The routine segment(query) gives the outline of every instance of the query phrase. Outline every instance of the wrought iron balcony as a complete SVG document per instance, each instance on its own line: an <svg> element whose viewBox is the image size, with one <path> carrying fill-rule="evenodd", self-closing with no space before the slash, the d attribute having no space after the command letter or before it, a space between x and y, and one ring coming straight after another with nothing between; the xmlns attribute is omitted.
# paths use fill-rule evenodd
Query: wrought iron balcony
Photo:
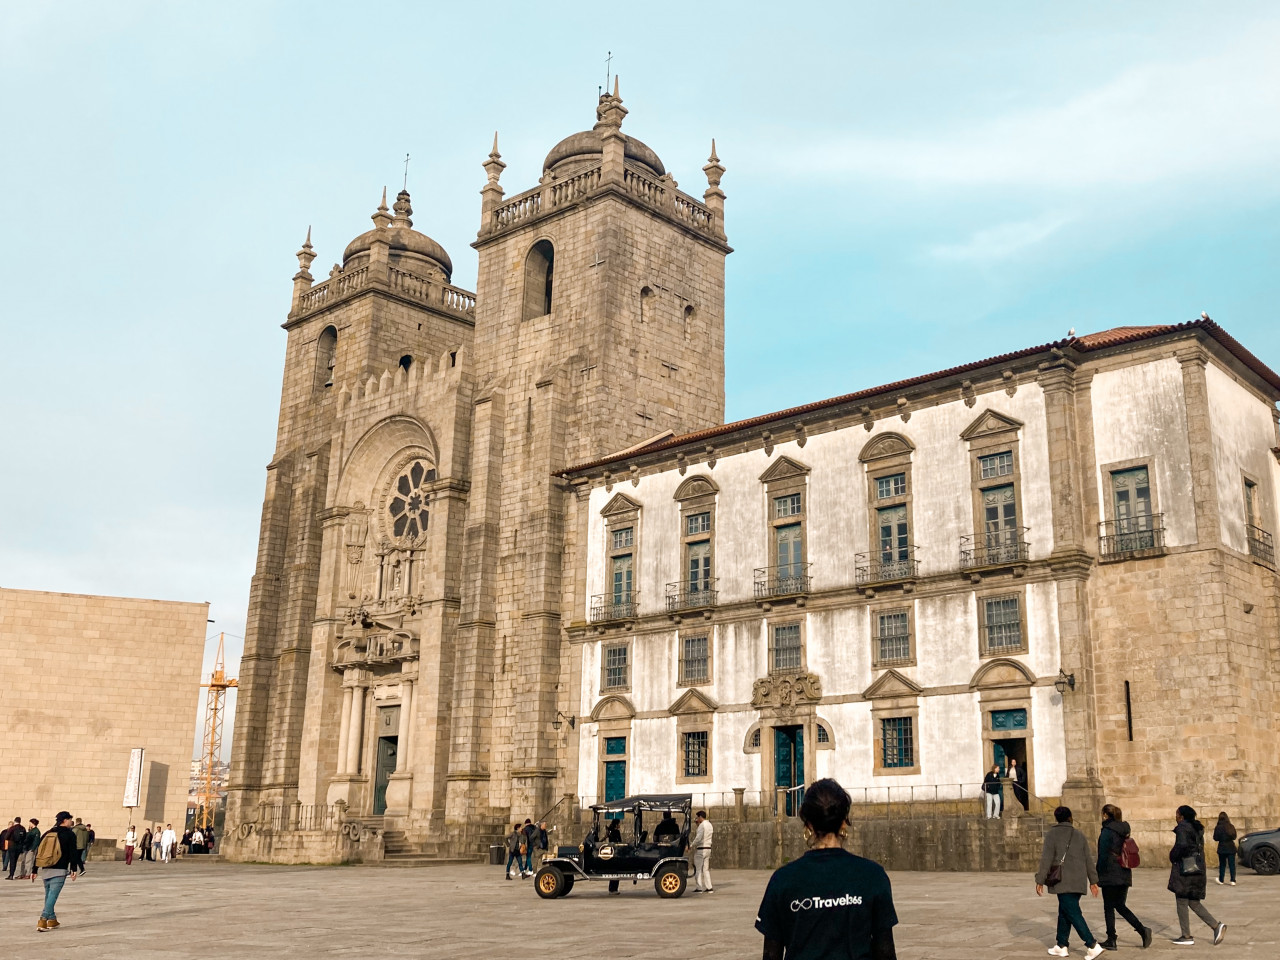
<svg viewBox="0 0 1280 960"><path fill-rule="evenodd" d="M1126 559L1161 555L1166 552L1163 514L1152 514L1101 522L1099 526L1099 552L1102 559Z"/></svg>
<svg viewBox="0 0 1280 960"><path fill-rule="evenodd" d="M808 594L811 586L810 563L794 563L782 566L758 568L754 569L754 594L756 599L763 599Z"/></svg>
<svg viewBox="0 0 1280 960"><path fill-rule="evenodd" d="M1256 558L1274 566L1275 562L1275 554L1272 534L1261 528L1247 523L1245 527L1248 541L1249 553Z"/></svg>
<svg viewBox="0 0 1280 960"><path fill-rule="evenodd" d="M706 580L673 582L666 585L666 608L669 613L712 607L716 606L718 593L718 578L711 578Z"/></svg>
<svg viewBox="0 0 1280 960"><path fill-rule="evenodd" d="M629 594L613 594L597 595L592 597L590 613L590 622L603 622L636 619L638 612L639 592L634 592Z"/></svg>
<svg viewBox="0 0 1280 960"><path fill-rule="evenodd" d="M909 545L904 549L899 549L869 553L860 553L855 556L855 580L857 584L864 585L917 579L919 568L915 555L917 547Z"/></svg>
<svg viewBox="0 0 1280 960"><path fill-rule="evenodd" d="M960 542L960 567L966 569L1028 563L1029 557L1027 534L1029 528L1021 527L970 536L962 536Z"/></svg>

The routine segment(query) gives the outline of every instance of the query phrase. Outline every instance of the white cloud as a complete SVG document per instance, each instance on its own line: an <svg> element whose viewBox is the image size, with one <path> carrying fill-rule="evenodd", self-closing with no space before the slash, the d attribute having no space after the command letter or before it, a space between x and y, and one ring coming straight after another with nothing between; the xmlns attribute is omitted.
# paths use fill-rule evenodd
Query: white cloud
<svg viewBox="0 0 1280 960"><path fill-rule="evenodd" d="M937 245L930 248L931 255L940 260L959 262L986 263L1007 259L1045 240L1074 219L1069 215L1049 213L1030 220L1005 223L977 231L965 243Z"/></svg>
<svg viewBox="0 0 1280 960"><path fill-rule="evenodd" d="M873 179L943 184L1071 187L1128 186L1209 177L1224 178L1248 169L1272 178L1280 152L1280 20L1255 25L1247 37L1208 56L1145 64L1128 69L1102 85L1087 89L1064 103L981 120L928 137L911 138L856 135L800 144L782 158L789 172L819 171Z"/></svg>

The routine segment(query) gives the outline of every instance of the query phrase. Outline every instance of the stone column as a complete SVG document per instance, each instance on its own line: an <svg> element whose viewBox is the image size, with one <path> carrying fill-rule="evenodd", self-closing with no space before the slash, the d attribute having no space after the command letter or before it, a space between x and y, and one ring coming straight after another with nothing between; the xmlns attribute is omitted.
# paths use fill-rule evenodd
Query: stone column
<svg viewBox="0 0 1280 960"><path fill-rule="evenodd" d="M1203 549L1220 542L1221 530L1218 493L1212 453L1212 440L1205 368L1209 357L1198 343L1186 350L1179 352L1178 359L1182 368L1184 400L1186 412L1193 498L1195 507L1197 543Z"/></svg>
<svg viewBox="0 0 1280 960"><path fill-rule="evenodd" d="M352 776L358 775L361 771L360 767L364 730L364 723L366 708L366 687L357 685L353 690L352 708L350 716L348 736L346 774Z"/></svg>
<svg viewBox="0 0 1280 960"><path fill-rule="evenodd" d="M399 717L398 744L396 773L406 773L410 765L410 748L411 726L410 720L413 707L414 691L414 683L409 680L401 680L401 705Z"/></svg>
<svg viewBox="0 0 1280 960"><path fill-rule="evenodd" d="M348 772L347 763L347 755L349 742L350 724L352 712L353 688L349 686L344 686L339 736L337 762L337 775L341 776Z"/></svg>
<svg viewBox="0 0 1280 960"><path fill-rule="evenodd" d="M1103 788L1099 775L1094 659L1088 586L1094 558L1086 551L1085 500L1082 490L1085 475L1093 477L1094 463L1081 464L1080 433L1077 419L1075 362L1056 351L1054 359L1042 365L1037 378L1044 393L1054 547L1048 559L1055 581L1060 668L1076 677L1076 689L1063 695L1062 712L1067 775L1062 790L1063 802L1073 807L1082 821L1091 820L1101 805Z"/></svg>

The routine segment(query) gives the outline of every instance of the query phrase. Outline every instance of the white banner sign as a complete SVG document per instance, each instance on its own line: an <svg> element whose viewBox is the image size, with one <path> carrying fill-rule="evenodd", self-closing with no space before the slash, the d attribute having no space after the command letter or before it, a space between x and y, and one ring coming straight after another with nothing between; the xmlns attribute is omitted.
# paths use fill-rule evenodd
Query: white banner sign
<svg viewBox="0 0 1280 960"><path fill-rule="evenodd" d="M123 807L132 808L140 806L140 792L145 748L133 748L131 752L124 794Z"/></svg>

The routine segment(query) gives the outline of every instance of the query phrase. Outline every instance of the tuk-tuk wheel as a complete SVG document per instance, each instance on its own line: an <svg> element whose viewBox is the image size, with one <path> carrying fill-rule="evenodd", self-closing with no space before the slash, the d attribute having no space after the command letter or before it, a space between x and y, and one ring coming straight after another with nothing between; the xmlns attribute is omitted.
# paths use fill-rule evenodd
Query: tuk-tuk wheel
<svg viewBox="0 0 1280 960"><path fill-rule="evenodd" d="M674 866L667 866L655 878L655 889L660 898L678 898L684 894L686 886L686 877Z"/></svg>
<svg viewBox="0 0 1280 960"><path fill-rule="evenodd" d="M540 897L546 899L552 899L567 893L566 882L564 875L559 869L553 866L543 866L537 873L534 880L535 889Z"/></svg>

